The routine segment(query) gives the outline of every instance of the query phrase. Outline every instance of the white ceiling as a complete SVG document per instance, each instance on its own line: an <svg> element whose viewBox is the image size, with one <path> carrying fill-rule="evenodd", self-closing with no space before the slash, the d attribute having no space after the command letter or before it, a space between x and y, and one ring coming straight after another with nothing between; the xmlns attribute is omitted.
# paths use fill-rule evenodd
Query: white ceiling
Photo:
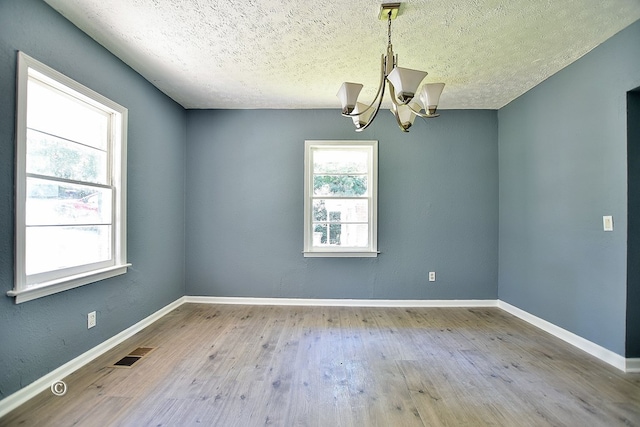
<svg viewBox="0 0 640 427"><path fill-rule="evenodd" d="M255 109L262 108L340 108L336 93L343 81L363 82L362 101L371 101L379 81L380 57L385 51L387 40L387 23L377 19L381 1L357 0L44 0L50 5L185 108ZM392 41L400 66L428 71L426 82L446 82L440 109L498 109L585 54L601 43L640 18L640 0L405 0L398 18L392 21Z"/></svg>

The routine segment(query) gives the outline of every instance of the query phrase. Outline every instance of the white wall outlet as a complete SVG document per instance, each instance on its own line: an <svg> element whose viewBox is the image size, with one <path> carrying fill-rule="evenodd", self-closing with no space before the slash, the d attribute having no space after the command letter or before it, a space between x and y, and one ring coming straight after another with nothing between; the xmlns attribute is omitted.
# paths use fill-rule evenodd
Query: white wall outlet
<svg viewBox="0 0 640 427"><path fill-rule="evenodd" d="M613 220L612 216L603 216L603 227L604 231L613 231Z"/></svg>
<svg viewBox="0 0 640 427"><path fill-rule="evenodd" d="M435 282L436 280L436 272L429 272L429 281L431 282Z"/></svg>
<svg viewBox="0 0 640 427"><path fill-rule="evenodd" d="M97 321L96 318L96 311L94 311L87 314L87 325L88 329L92 328L95 326L96 326Z"/></svg>

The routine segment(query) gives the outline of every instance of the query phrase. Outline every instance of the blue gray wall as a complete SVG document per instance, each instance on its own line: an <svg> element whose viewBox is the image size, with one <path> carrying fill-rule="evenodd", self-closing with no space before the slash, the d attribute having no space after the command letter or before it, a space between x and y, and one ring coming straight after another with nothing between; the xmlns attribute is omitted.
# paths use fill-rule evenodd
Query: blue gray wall
<svg viewBox="0 0 640 427"><path fill-rule="evenodd" d="M268 297L406 299L495 299L497 295L498 182L497 143L497 115L495 111L444 111L439 119L416 122L410 133L401 133L389 111L381 111L373 125L361 134L355 132L351 121L340 116L338 110L236 110L192 111L187 112L187 212L186 279L188 295ZM334 140L372 139L379 141L379 256L375 258L303 258L303 151L305 139ZM437 283L428 283L428 271L437 271Z"/></svg>
<svg viewBox="0 0 640 427"><path fill-rule="evenodd" d="M627 311L626 328L626 357L640 358L640 352L640 87L628 94L627 118L628 134L628 235L627 270L627 300L626 307Z"/></svg>
<svg viewBox="0 0 640 427"><path fill-rule="evenodd" d="M640 22L636 22L579 60L550 78L499 111L500 241L498 298L622 355L625 351L627 247L627 92L640 85ZM614 232L603 232L602 215L613 215L615 227Z"/></svg>
<svg viewBox="0 0 640 427"><path fill-rule="evenodd" d="M0 400L184 295L184 193L186 112L40 0L1 0L0 6L0 143ZM3 293L13 288L14 180L14 138L16 53L18 49L119 103L129 109L128 158L128 257L133 266L126 275L121 276L18 305ZM93 310L97 311L98 325L89 331L86 326L86 314Z"/></svg>

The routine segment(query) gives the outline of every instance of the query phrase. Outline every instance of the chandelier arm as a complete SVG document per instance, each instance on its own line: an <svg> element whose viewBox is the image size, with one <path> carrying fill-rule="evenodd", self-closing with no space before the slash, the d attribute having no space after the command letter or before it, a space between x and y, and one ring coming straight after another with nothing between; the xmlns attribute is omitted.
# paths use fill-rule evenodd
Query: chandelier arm
<svg viewBox="0 0 640 427"><path fill-rule="evenodd" d="M389 83L389 88L390 94L394 108L391 109L392 112L400 129L404 132L408 132L408 128L405 128L405 126L403 126L399 116L399 105L403 105L396 102L395 89L394 90L393 84Z"/></svg>
<svg viewBox="0 0 640 427"><path fill-rule="evenodd" d="M376 94L371 104L364 109L364 110L357 113L352 113L342 114L342 116L347 117L357 117L371 109L378 100L378 97L382 98L384 94L384 83L386 77L384 73L386 60L385 55L381 55L381 76L379 86Z"/></svg>
<svg viewBox="0 0 640 427"><path fill-rule="evenodd" d="M392 83L390 81L389 84L389 89L390 95L392 102L396 107L396 108L401 105L408 105L397 101L395 90L395 89Z"/></svg>
<svg viewBox="0 0 640 427"><path fill-rule="evenodd" d="M363 126L359 128L356 128L356 132L361 132L365 130L372 123L376 117L380 109L384 96L384 89L386 85L386 79L383 78L382 83L382 87L381 85L382 91L381 90L382 95L379 98L378 103L374 112L367 123Z"/></svg>
<svg viewBox="0 0 640 427"><path fill-rule="evenodd" d="M434 118L439 116L441 114L436 113L434 114L422 113L419 111L417 111L414 109L408 104L406 104L414 114L420 117L425 118Z"/></svg>

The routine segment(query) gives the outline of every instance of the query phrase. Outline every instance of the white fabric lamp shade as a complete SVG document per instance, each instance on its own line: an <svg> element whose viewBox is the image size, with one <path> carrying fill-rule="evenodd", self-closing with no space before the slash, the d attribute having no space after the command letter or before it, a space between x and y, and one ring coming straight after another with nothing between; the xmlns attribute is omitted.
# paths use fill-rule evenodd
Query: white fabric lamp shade
<svg viewBox="0 0 640 427"><path fill-rule="evenodd" d="M423 71L416 70L398 67L395 67L387 77L395 90L397 99L403 104L407 104L415 95L421 82L425 78L428 73Z"/></svg>
<svg viewBox="0 0 640 427"><path fill-rule="evenodd" d="M344 82L340 88L339 93L338 91L337 96L340 100L342 107L342 114L344 115L351 114L354 109L356 105L358 96L363 87L363 84L356 83Z"/></svg>
<svg viewBox="0 0 640 427"><path fill-rule="evenodd" d="M425 112L429 115L435 115L436 110L439 103L439 99L445 85L444 83L432 83L423 85L420 95L420 100L423 105Z"/></svg>

